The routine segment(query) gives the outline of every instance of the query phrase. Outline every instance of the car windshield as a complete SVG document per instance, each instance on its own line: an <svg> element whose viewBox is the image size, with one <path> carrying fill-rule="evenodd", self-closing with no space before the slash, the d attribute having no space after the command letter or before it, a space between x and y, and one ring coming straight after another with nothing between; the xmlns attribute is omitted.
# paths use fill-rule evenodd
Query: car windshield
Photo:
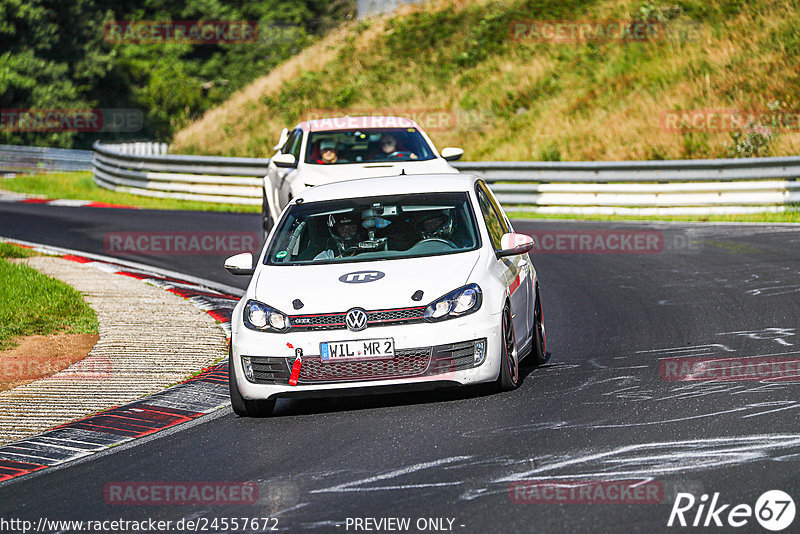
<svg viewBox="0 0 800 534"><path fill-rule="evenodd" d="M292 265L368 261L439 255L478 249L479 241L475 219L467 193L426 193L317 202L291 206L271 241L264 263L271 265Z"/></svg>
<svg viewBox="0 0 800 534"><path fill-rule="evenodd" d="M310 132L305 155L305 162L310 164L329 165L357 163L384 163L430 160L436 156L416 127L403 128L355 129L345 130Z"/></svg>

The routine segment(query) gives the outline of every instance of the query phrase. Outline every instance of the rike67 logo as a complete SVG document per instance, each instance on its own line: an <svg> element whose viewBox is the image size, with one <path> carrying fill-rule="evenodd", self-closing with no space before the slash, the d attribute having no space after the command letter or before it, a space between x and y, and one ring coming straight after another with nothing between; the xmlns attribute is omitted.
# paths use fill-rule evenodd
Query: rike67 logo
<svg viewBox="0 0 800 534"><path fill-rule="evenodd" d="M720 493L714 493L709 503L709 495L703 494L698 501L692 493L678 493L674 503L667 523L668 527L676 526L709 527L741 527L747 525L754 516L761 527L774 532L781 531L790 526L794 520L796 511L795 504L791 496L780 490L771 490L762 494L757 500L754 507L747 504L739 504L735 505L719 503Z"/></svg>

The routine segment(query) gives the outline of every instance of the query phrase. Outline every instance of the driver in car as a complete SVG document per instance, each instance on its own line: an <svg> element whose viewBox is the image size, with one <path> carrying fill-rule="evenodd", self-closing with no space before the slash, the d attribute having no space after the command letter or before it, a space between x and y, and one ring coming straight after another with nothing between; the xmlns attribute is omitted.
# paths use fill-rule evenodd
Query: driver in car
<svg viewBox="0 0 800 534"><path fill-rule="evenodd" d="M352 214L331 214L328 218L327 224L330 236L329 244L329 248L318 254L314 259L319 260L331 259L351 254L358 250L359 243L365 238L365 231Z"/></svg>
<svg viewBox="0 0 800 534"><path fill-rule="evenodd" d="M398 150L398 143L396 137L390 134L382 134L379 145L380 151L377 157L381 159L387 159L395 157L401 157L407 154ZM417 155L412 152L408 154L410 159L418 159Z"/></svg>

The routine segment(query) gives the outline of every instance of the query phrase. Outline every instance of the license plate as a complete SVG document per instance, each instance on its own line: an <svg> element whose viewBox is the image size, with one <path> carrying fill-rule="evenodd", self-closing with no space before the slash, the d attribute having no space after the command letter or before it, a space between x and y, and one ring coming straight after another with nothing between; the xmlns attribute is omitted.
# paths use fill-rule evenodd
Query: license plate
<svg viewBox="0 0 800 534"><path fill-rule="evenodd" d="M376 338L378 339L356 340L325 342L320 344L321 361L325 362L356 359L394 358L394 343L393 338Z"/></svg>

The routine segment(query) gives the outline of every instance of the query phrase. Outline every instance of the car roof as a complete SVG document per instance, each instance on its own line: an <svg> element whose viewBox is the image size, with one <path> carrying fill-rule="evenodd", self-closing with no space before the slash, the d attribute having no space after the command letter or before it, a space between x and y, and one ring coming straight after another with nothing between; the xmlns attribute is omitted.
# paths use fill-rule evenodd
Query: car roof
<svg viewBox="0 0 800 534"><path fill-rule="evenodd" d="M299 123L296 127L308 132L329 131L348 130L361 128L366 129L395 128L415 128L421 130L418 124L412 120L404 117L392 116L344 116L338 117L322 118L304 121Z"/></svg>
<svg viewBox="0 0 800 534"><path fill-rule="evenodd" d="M316 186L306 190L297 198L302 198L303 202L312 202L341 199L403 194L446 192L468 192L473 190L475 182L481 178L471 174L434 174L400 175L354 179Z"/></svg>

